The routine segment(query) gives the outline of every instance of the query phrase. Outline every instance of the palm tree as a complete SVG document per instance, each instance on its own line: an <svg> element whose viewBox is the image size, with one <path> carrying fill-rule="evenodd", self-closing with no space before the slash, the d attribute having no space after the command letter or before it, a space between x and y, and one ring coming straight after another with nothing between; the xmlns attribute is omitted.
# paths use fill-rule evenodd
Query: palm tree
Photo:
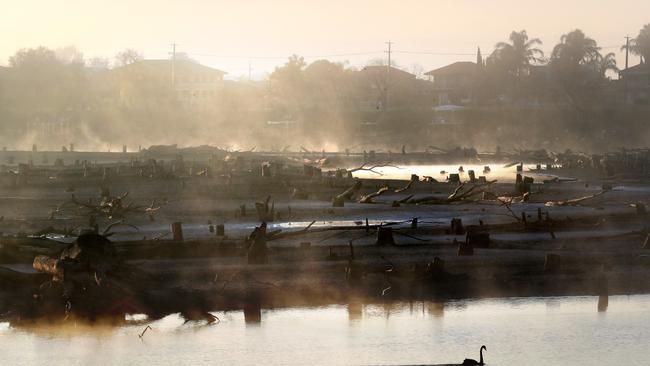
<svg viewBox="0 0 650 366"><path fill-rule="evenodd" d="M597 42L591 38L587 37L581 30L577 29L562 36L560 43L554 47L551 58L554 63L557 63L572 67L585 64L592 62L598 58L600 48L597 46Z"/></svg>
<svg viewBox="0 0 650 366"><path fill-rule="evenodd" d="M618 72L619 70L617 66L616 57L615 53L609 53L605 55L598 53L596 57L593 61L594 68L602 77L606 76L607 71L611 71Z"/></svg>
<svg viewBox="0 0 650 366"><path fill-rule="evenodd" d="M504 63L509 72L517 76L527 73L531 64L537 63L543 61L543 51L535 47L543 43L537 38L529 39L526 30L511 32L509 39L511 43L501 42L497 43L493 55L494 58Z"/></svg>
<svg viewBox="0 0 650 366"><path fill-rule="evenodd" d="M641 63L646 63L650 61L650 24L646 24L640 31L637 37L630 41L630 51L635 54L641 57Z"/></svg>

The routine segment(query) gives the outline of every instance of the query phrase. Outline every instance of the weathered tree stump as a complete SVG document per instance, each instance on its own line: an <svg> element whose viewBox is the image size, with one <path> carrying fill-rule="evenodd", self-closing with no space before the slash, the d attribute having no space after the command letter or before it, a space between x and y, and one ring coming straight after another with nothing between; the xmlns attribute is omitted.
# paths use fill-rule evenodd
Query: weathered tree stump
<svg viewBox="0 0 650 366"><path fill-rule="evenodd" d="M377 231L377 236L376 245L382 246L387 245L395 245L395 242L393 236L393 232L391 227L386 227L380 226Z"/></svg>
<svg viewBox="0 0 650 366"><path fill-rule="evenodd" d="M450 233L450 234L455 235L463 235L465 232L465 230L462 223L462 219L460 218L452 218L451 222Z"/></svg>
<svg viewBox="0 0 650 366"><path fill-rule="evenodd" d="M466 236L466 243L470 245L475 248L490 248L490 237L488 232L480 230L468 230Z"/></svg>
<svg viewBox="0 0 650 366"><path fill-rule="evenodd" d="M471 183L475 183L477 181L476 176L474 170L470 170L468 171L468 175L470 182Z"/></svg>
<svg viewBox="0 0 650 366"><path fill-rule="evenodd" d="M264 264L268 263L268 253L266 233L267 233L267 225L265 221L259 226L261 227L256 227L249 237L249 246L247 256L248 264Z"/></svg>
<svg viewBox="0 0 650 366"><path fill-rule="evenodd" d="M171 226L172 236L174 241L183 241L183 237L182 222L175 222L171 224Z"/></svg>

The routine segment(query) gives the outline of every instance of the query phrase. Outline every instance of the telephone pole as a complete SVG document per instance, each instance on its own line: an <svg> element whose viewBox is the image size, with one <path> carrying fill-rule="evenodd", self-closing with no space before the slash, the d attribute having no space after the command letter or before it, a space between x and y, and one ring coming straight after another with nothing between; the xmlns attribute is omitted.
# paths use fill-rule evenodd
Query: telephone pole
<svg viewBox="0 0 650 366"><path fill-rule="evenodd" d="M172 46L171 59L171 79L172 87L175 87L175 70L176 52L176 48L177 44L176 43L172 43L171 46Z"/></svg>
<svg viewBox="0 0 650 366"><path fill-rule="evenodd" d="M248 81L251 81L251 76L252 70L251 63L249 60L248 67Z"/></svg>
<svg viewBox="0 0 650 366"><path fill-rule="evenodd" d="M626 39L626 55L625 64L625 68L627 71L629 64L628 66L629 56L629 45L630 37L629 35L625 37Z"/></svg>
<svg viewBox="0 0 650 366"><path fill-rule="evenodd" d="M393 42L389 41L385 43L387 44L388 48L387 52L388 58L386 77L385 94L385 105L386 103L384 110L387 110L389 106L390 100L389 89L390 81L391 59L392 48Z"/></svg>
<svg viewBox="0 0 650 366"><path fill-rule="evenodd" d="M623 74L624 89L625 101L627 102L628 98L629 100L628 93L628 79L626 74L628 69L629 63L629 45L630 37L629 35L625 37L626 39L626 44L625 49L626 47L625 67L625 71Z"/></svg>

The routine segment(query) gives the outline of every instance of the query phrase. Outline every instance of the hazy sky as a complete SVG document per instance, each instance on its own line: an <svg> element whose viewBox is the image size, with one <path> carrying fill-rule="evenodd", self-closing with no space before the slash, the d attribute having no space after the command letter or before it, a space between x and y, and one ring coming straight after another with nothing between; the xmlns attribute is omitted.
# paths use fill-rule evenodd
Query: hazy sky
<svg viewBox="0 0 650 366"><path fill-rule="evenodd" d="M178 43L178 51L185 52L202 63L227 71L231 77L248 74L249 61L255 77L259 77L283 62L289 54L301 54L310 62L319 56L336 61L348 60L352 65L362 65L369 59L385 56L386 40L394 41L394 60L408 71L417 63L427 70L458 60L475 60L476 47L480 46L485 56L491 52L495 43L505 39L512 30L526 29L530 36L541 38L548 53L563 34L576 28L582 29L609 52L618 52L626 34L635 36L643 25L650 22L650 0L622 0L605 7L604 1L580 0L513 1L509 0L404 0L398 1L368 0L268 0L211 1L189 0L113 0L109 1L87 0L34 1L30 0L0 0L0 35L0 64L6 64L8 57L20 48L43 45L52 48L74 45L84 52L86 59L94 56L109 57L127 47L139 49L147 58L163 58L168 56L172 42ZM623 65L622 54L618 61Z"/></svg>

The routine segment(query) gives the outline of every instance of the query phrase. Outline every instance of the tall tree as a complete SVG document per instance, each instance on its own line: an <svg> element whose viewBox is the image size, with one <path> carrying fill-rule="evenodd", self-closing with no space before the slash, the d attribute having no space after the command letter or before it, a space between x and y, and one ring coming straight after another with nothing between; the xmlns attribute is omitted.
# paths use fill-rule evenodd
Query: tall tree
<svg viewBox="0 0 650 366"><path fill-rule="evenodd" d="M511 32L509 37L510 43L504 42L497 43L493 55L497 61L502 63L511 74L515 76L520 76L528 73L531 64L542 62L544 55L542 50L536 47L543 43L538 38L530 39L525 30Z"/></svg>
<svg viewBox="0 0 650 366"><path fill-rule="evenodd" d="M620 70L617 66L616 57L615 53L610 53L603 55L598 53L596 57L593 61L594 68L602 77L606 77L606 73L609 71L617 72Z"/></svg>
<svg viewBox="0 0 650 366"><path fill-rule="evenodd" d="M117 66L125 66L133 63L143 59L143 55L135 49L130 48L118 53L115 57Z"/></svg>
<svg viewBox="0 0 650 366"><path fill-rule="evenodd" d="M559 44L554 47L551 58L553 62L560 63L565 66L574 67L592 62L594 60L598 57L600 48L597 45L597 43L593 38L587 37L583 31L577 29L562 36Z"/></svg>
<svg viewBox="0 0 650 366"><path fill-rule="evenodd" d="M640 31L635 39L631 40L630 45L630 51L635 54L641 57L641 62L646 63L650 62L650 24L646 24Z"/></svg>

